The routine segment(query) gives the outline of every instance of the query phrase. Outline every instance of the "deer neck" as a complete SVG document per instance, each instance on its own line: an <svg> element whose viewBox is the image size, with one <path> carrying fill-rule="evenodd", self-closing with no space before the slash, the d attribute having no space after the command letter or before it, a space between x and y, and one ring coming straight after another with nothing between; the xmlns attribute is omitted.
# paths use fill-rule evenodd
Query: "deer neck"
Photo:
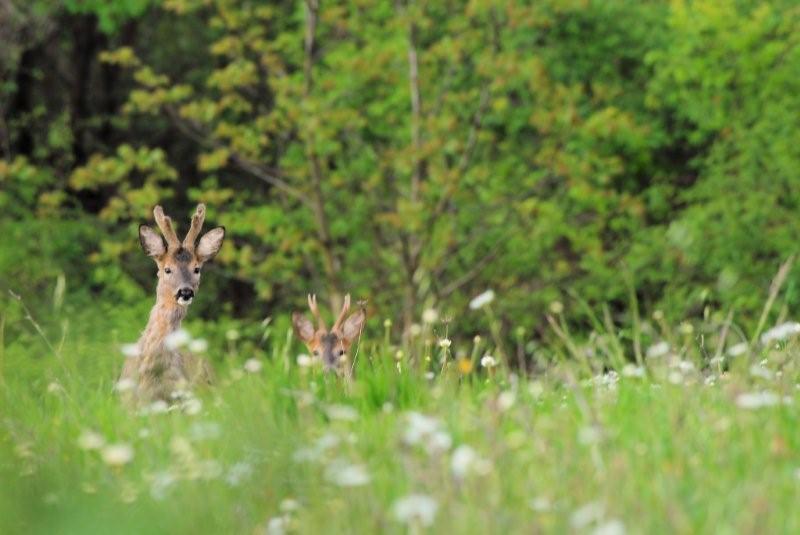
<svg viewBox="0 0 800 535"><path fill-rule="evenodd" d="M158 354L163 350L165 341L168 336L179 329L187 311L186 307L181 306L174 302L158 299L156 303L151 310L147 325L139 341L139 347L141 356L148 357Z"/></svg>

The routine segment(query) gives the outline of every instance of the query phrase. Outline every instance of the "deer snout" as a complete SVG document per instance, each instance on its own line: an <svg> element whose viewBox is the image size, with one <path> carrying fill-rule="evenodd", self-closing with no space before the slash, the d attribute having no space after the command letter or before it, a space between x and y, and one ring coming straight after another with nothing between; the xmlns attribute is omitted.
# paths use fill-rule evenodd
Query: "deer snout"
<svg viewBox="0 0 800 535"><path fill-rule="evenodd" d="M182 287L177 291L176 298L179 304L190 304L194 296L194 290L189 287Z"/></svg>

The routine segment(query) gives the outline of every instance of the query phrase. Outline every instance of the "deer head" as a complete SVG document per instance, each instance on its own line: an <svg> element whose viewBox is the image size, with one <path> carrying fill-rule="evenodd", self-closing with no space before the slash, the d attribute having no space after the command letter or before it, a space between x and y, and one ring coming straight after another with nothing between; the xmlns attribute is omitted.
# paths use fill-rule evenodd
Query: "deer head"
<svg viewBox="0 0 800 535"><path fill-rule="evenodd" d="M350 306L350 294L345 296L342 310L329 332L320 315L315 295L308 295L308 302L309 308L317 323L316 328L306 316L298 312L294 313L292 319L295 332L299 339L302 340L315 357L321 358L326 370L335 370L341 362L346 360L346 354L349 350L352 343L359 335L366 319L365 311L361 308L347 318Z"/></svg>
<svg viewBox="0 0 800 535"><path fill-rule="evenodd" d="M165 215L161 206L155 206L154 217L163 237L147 225L140 225L139 230L140 243L145 253L154 259L158 267L158 278L157 295L158 301L167 304L175 304L185 307L191 303L199 285L202 266L217 254L222 244L225 232L224 227L218 227L209 231L198 240L205 216L205 206L199 203L192 218L190 228L183 241L179 241L169 217Z"/></svg>

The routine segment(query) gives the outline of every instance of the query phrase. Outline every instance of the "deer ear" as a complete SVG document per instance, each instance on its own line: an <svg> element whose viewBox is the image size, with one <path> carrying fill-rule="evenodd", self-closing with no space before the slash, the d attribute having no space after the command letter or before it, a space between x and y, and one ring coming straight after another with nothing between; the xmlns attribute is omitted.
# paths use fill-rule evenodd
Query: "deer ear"
<svg viewBox="0 0 800 535"><path fill-rule="evenodd" d="M140 225L139 230L139 237L141 246L145 253L150 257L157 258L166 253L167 248L165 240L160 235L147 225Z"/></svg>
<svg viewBox="0 0 800 535"><path fill-rule="evenodd" d="M301 313L295 312L292 316L292 321L295 333L301 341L308 343L314 338L314 328L311 322Z"/></svg>
<svg viewBox="0 0 800 535"><path fill-rule="evenodd" d="M353 340L358 337L365 323L366 315L363 309L362 309L349 316L342 327L342 335L348 343L352 343Z"/></svg>
<svg viewBox="0 0 800 535"><path fill-rule="evenodd" d="M214 258L220 249L225 235L225 227L218 227L209 231L200 238L196 248L196 255L201 262L205 262Z"/></svg>

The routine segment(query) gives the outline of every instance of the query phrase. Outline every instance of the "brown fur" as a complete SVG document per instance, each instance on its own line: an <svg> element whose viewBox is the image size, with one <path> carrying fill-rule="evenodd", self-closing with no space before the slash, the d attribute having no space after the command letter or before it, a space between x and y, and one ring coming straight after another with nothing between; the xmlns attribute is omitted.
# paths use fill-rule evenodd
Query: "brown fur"
<svg viewBox="0 0 800 535"><path fill-rule="evenodd" d="M353 342L360 334L366 318L365 310L361 308L347 318L350 306L350 294L345 296L342 310L329 332L320 315L317 303L316 296L308 295L308 301L309 307L317 322L317 328L301 313L295 312L292 317L295 334L304 342L311 353L317 358L321 359L326 370L335 372L339 375L349 379L351 375L348 353Z"/></svg>
<svg viewBox="0 0 800 535"><path fill-rule="evenodd" d="M214 229L208 233L215 233L212 246L205 245L196 255L194 240L199 233L204 213L204 206L200 205L192 221L192 229L183 244L178 241L170 220L158 206L154 211L156 219L166 239L166 243L159 243L157 236L149 227L140 227L140 238L144 251L154 259L158 267L157 297L146 327L137 343L138 355L126 360L120 378L133 381L135 387L126 394L127 400L135 404L157 400L172 401L173 394L199 384L209 384L212 378L210 368L205 360L187 352L169 348L166 343L167 337L179 329L186 314L189 302L184 303L178 299L179 289L197 291L200 279L199 271L204 262L213 258L221 245L224 229Z"/></svg>

